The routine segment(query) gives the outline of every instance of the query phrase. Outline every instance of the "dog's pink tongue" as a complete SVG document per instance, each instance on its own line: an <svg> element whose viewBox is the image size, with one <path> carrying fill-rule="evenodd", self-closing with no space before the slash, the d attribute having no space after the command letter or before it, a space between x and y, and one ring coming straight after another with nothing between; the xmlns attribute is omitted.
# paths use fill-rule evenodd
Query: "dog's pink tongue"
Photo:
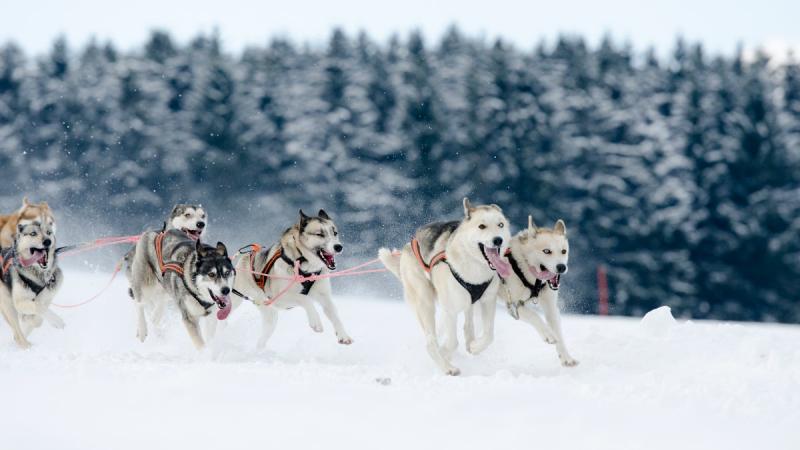
<svg viewBox="0 0 800 450"><path fill-rule="evenodd" d="M42 251L34 251L31 256L31 257L27 259L20 257L20 263L23 267L27 267L33 264L41 262L45 258L45 253Z"/></svg>
<svg viewBox="0 0 800 450"><path fill-rule="evenodd" d="M529 268L536 278L546 281L553 279L558 275L554 273L546 270L541 272L540 272L534 268Z"/></svg>
<svg viewBox="0 0 800 450"><path fill-rule="evenodd" d="M491 249L486 249L486 255L490 262L497 272L502 278L506 278L510 275L512 270L510 264L504 259L506 258L501 257L498 249L493 248Z"/></svg>
<svg viewBox="0 0 800 450"><path fill-rule="evenodd" d="M225 303L225 307L221 309L217 312L217 316L218 320L225 320L228 316L230 313L232 309L232 303L227 295L224 298Z"/></svg>

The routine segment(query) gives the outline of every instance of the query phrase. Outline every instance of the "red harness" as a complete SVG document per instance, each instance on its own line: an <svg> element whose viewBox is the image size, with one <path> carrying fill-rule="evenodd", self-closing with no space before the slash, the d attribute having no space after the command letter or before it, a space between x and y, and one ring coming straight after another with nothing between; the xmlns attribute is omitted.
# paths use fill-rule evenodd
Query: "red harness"
<svg viewBox="0 0 800 450"><path fill-rule="evenodd" d="M255 243L250 245L252 249L250 256L250 267L253 274L254 280L259 288L263 291L265 288L269 273L278 259L280 259L282 255L282 247L279 247L270 259L266 263L260 271L256 270L255 265L255 257L262 249L261 245Z"/></svg>
<svg viewBox="0 0 800 450"><path fill-rule="evenodd" d="M168 271L172 271L182 276L184 274L184 270L180 264L173 262L165 262L163 259L163 240L165 236L166 232L161 231L156 237L154 241L155 249L156 254L162 276Z"/></svg>
<svg viewBox="0 0 800 450"><path fill-rule="evenodd" d="M444 250L433 256L430 263L426 264L421 254L417 238L412 238L411 243L412 250L416 258L425 271L429 273L435 265L441 262L445 262L447 258Z"/></svg>

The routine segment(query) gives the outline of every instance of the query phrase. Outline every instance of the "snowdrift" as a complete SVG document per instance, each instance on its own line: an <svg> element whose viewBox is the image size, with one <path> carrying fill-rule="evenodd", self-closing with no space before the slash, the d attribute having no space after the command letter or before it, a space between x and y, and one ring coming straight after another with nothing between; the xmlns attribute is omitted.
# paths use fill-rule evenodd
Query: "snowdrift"
<svg viewBox="0 0 800 450"><path fill-rule="evenodd" d="M16 350L5 322L0 327L0 373L2 449L250 449L254 448L353 449L501 448L506 449L695 449L800 449L800 326L675 321L666 307L652 312L642 319L564 316L565 335L580 367L562 369L552 347L541 342L533 329L498 310L496 341L483 355L472 356L460 349L454 360L464 374L456 378L439 375L424 350L422 335L408 308L400 302L377 298L336 298L343 319L356 343L349 347L338 345L329 324L322 335L310 331L300 310L283 314L266 351L254 349L261 323L252 305L245 304L231 315L228 326L205 352L195 351L175 314L166 320L168 326L141 344L135 339L134 310L122 279L103 297L85 307L58 311L68 324L64 331L45 327L32 334L33 349ZM104 286L108 276L67 271L65 287L57 302L77 302Z"/></svg>

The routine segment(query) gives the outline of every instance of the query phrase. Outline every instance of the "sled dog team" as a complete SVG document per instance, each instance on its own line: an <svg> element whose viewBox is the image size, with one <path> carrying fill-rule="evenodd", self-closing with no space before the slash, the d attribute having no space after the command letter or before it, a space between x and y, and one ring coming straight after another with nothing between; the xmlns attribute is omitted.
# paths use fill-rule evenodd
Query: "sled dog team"
<svg viewBox="0 0 800 450"><path fill-rule="evenodd" d="M457 330L458 316L464 313L464 334L467 352L477 355L493 342L496 301L506 306L512 316L532 325L547 344L554 344L561 363L567 367L578 364L566 348L561 329L558 296L561 275L567 272L569 248L564 221L558 220L553 228L538 228L529 215L527 227L512 237L508 221L498 205L473 205L464 198L462 219L423 225L400 251L379 250L379 259L402 283L405 300L412 308L422 328L428 354L444 373L457 376L461 371L451 363L451 357L458 346ZM343 251L336 224L323 209L311 217L300 211L299 219L284 232L273 246L249 245L231 258L225 244L210 245L202 241L209 221L205 210L199 205L178 204L173 208L162 230L145 232L125 257L126 273L137 315L136 337L143 342L148 336L148 326L160 323L168 302L176 302L183 323L194 345L199 349L214 335L218 322L225 320L245 299L253 301L262 316L262 330L257 347L264 347L274 331L279 312L299 306L306 314L309 326L317 333L324 331L315 303L320 305L340 344L352 343L333 302L330 279L324 277L291 284L296 265L304 277L328 273L336 269L335 255ZM65 324L49 307L64 278L57 265L56 222L48 203L31 204L26 197L20 210L0 218L0 308L19 348L29 348L28 335L45 321L59 329ZM481 318L481 334L477 336L474 327L476 313ZM533 305L539 305L543 319Z"/></svg>

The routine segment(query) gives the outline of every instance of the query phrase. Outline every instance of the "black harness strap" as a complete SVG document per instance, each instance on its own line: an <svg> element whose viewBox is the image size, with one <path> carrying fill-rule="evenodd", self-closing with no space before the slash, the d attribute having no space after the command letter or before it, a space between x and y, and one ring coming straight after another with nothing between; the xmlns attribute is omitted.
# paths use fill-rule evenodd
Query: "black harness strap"
<svg viewBox="0 0 800 450"><path fill-rule="evenodd" d="M537 278L535 284L531 284L526 277L520 267L513 255L509 253L507 257L511 265L512 269L521 281L525 287L529 289L530 293L530 297L528 299L536 298L544 287L544 283Z"/></svg>
<svg viewBox="0 0 800 450"><path fill-rule="evenodd" d="M316 280L308 280L301 283L303 288L301 292L302 295L308 295ZM281 249L281 259L293 268L295 263L295 262L285 254L287 253ZM312 273L306 272L298 268L298 272L301 276L306 277L315 276L320 275L321 271L319 271ZM306 257L300 256L296 261L301 264L307 261Z"/></svg>
<svg viewBox="0 0 800 450"><path fill-rule="evenodd" d="M474 304L476 302L482 297L486 290L492 282L493 278L491 278L487 281L483 283L479 284L472 284L465 281L448 263L451 273L455 279L469 294L471 298L471 302Z"/></svg>

